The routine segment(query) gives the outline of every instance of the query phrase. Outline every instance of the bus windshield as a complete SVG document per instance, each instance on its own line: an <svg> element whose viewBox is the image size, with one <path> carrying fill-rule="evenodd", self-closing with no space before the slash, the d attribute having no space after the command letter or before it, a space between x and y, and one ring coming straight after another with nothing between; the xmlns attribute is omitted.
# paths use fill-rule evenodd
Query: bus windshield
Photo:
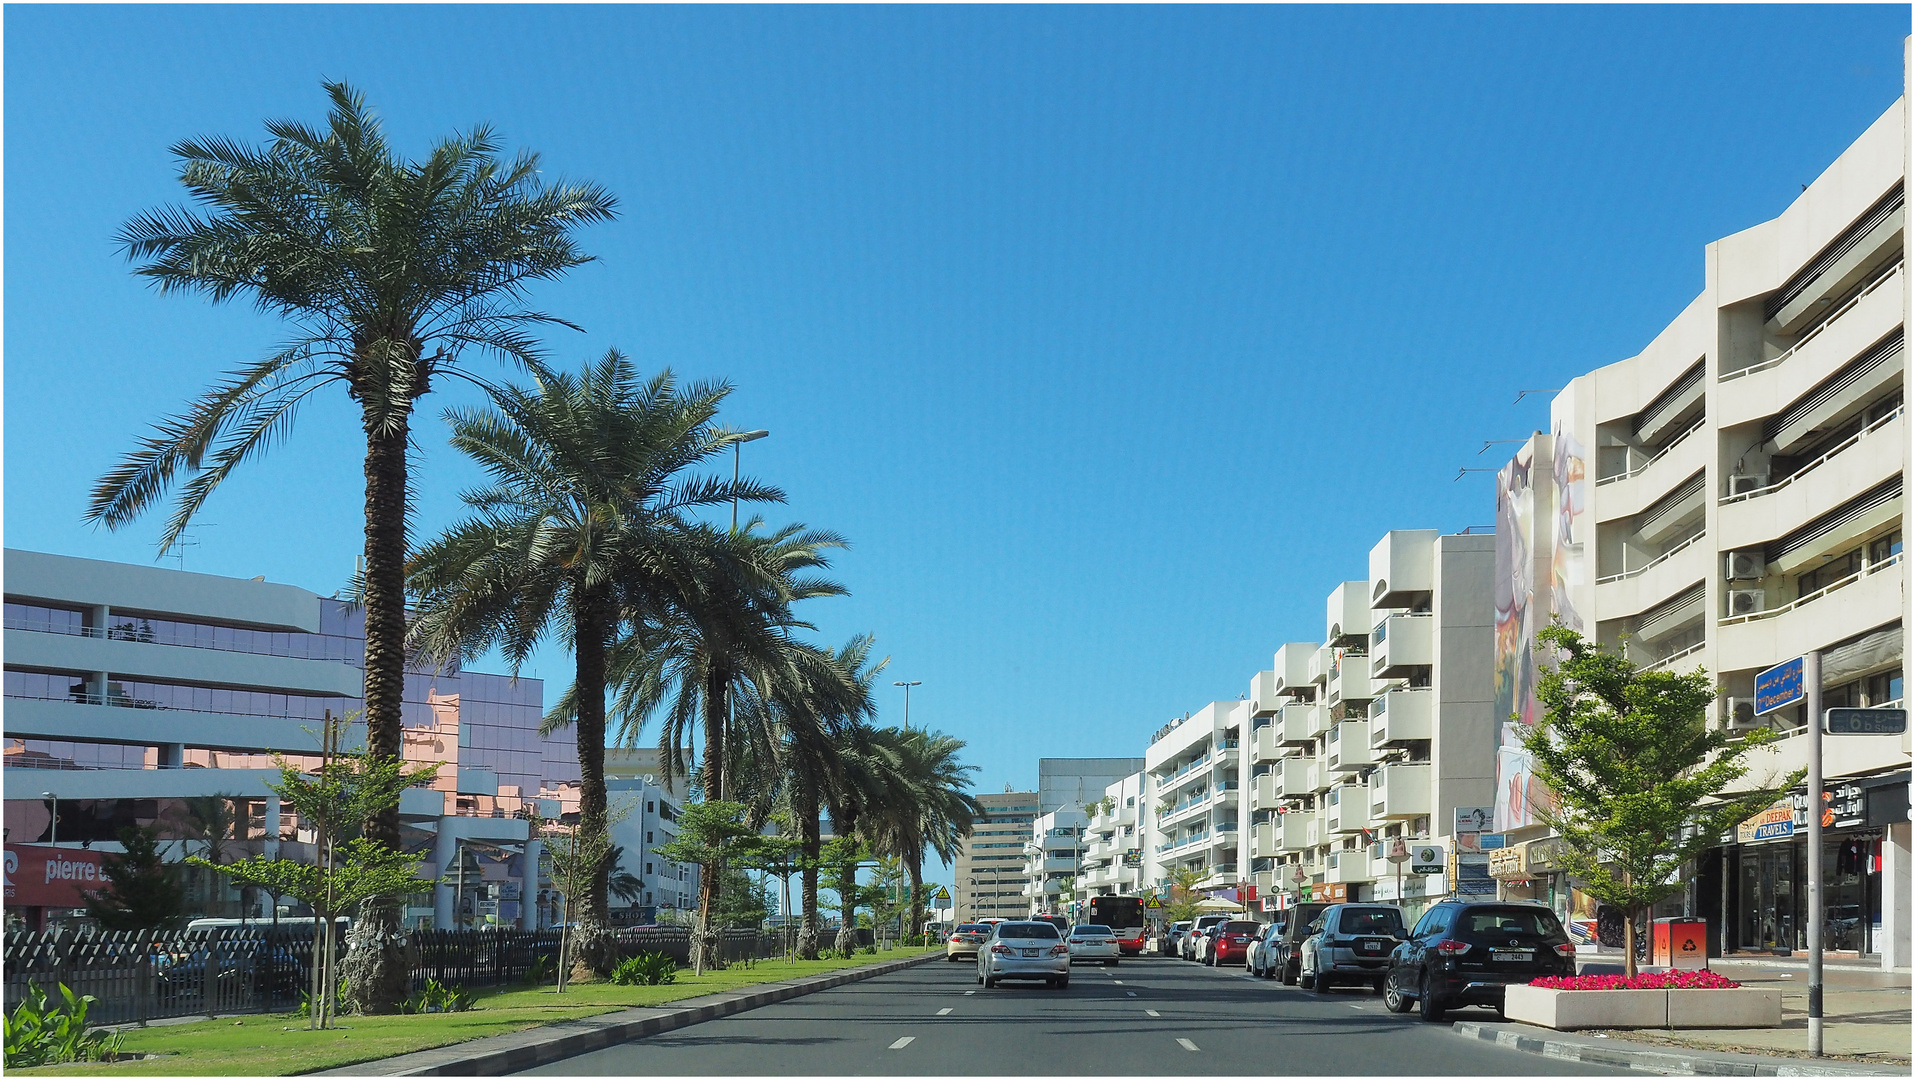
<svg viewBox="0 0 1915 1080"><path fill-rule="evenodd" d="M1089 921L1106 925L1118 931L1140 929L1145 926L1144 903L1141 898L1100 896L1091 898Z"/></svg>

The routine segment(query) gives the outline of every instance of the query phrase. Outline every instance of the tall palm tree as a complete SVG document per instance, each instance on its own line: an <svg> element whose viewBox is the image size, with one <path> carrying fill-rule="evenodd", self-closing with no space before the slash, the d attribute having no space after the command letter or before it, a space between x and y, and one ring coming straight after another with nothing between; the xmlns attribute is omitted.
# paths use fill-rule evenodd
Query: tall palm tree
<svg viewBox="0 0 1915 1080"><path fill-rule="evenodd" d="M465 376L460 367L470 351L530 365L539 354L532 330L564 321L523 306L530 283L559 277L590 259L572 241L576 228L613 217L616 200L597 185L543 182L534 153L502 160L499 139L485 126L440 141L422 161L396 154L362 96L344 83L325 83L332 109L324 132L292 120L267 123L272 142L256 149L222 137L183 141L172 148L195 206L157 208L128 221L117 237L139 273L163 292L197 292L217 303L240 297L290 323L293 339L271 356L241 367L157 428L94 487L87 517L115 529L131 523L180 482L180 493L160 540L164 552L228 475L290 433L299 405L320 387L338 383L358 406L364 441L364 690L369 754L396 759L401 755L410 426L415 403L442 377ZM354 923L347 968L354 1005L367 1012L390 1012L405 993L407 980L396 901L372 901ZM401 841L396 803L367 822L367 836L397 849Z"/></svg>
<svg viewBox="0 0 1915 1080"><path fill-rule="evenodd" d="M923 864L927 847L947 863L955 859L961 839L969 835L974 822L986 812L979 802L966 792L978 767L960 763L959 754L967 743L954 737L921 729L884 728L873 734L886 751L892 779L879 803L866 809L865 821L876 851L902 860L911 886L911 934L920 934L924 919Z"/></svg>
<svg viewBox="0 0 1915 1080"><path fill-rule="evenodd" d="M558 721L573 721L581 774L580 829L593 836L608 828L604 764L608 651L628 620L659 619L676 599L690 511L743 499L781 499L781 493L754 483L685 475L737 439L712 423L729 387L719 383L678 386L669 371L642 382L630 360L614 351L576 377L539 369L533 388L508 386L495 391L493 408L448 411L452 444L478 463L492 483L462 497L473 514L421 549L409 565L408 584L420 601L411 636L427 656L474 658L497 645L515 674L542 638L554 635L572 648L575 680ZM574 919L582 966L605 975L615 961L607 918L609 864L598 866Z"/></svg>

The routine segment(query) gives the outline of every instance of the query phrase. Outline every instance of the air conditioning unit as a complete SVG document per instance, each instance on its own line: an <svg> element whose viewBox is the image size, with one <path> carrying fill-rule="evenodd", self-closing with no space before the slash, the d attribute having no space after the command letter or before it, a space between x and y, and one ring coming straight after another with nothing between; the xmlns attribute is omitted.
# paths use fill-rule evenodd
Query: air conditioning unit
<svg viewBox="0 0 1915 1080"><path fill-rule="evenodd" d="M1759 472L1732 474L1729 479L1729 496L1744 495L1768 487L1770 482L1770 475L1767 471Z"/></svg>
<svg viewBox="0 0 1915 1080"><path fill-rule="evenodd" d="M1762 549L1746 549L1728 553L1725 557L1725 573L1728 580L1759 580L1765 576L1766 566L1766 555Z"/></svg>
<svg viewBox="0 0 1915 1080"><path fill-rule="evenodd" d="M1737 730L1747 729L1761 726L1761 722L1755 713L1753 699L1744 697L1729 697L1724 700L1724 726Z"/></svg>
<svg viewBox="0 0 1915 1080"><path fill-rule="evenodd" d="M1728 591L1729 616L1749 615L1763 611L1765 606L1765 591L1761 589L1741 589Z"/></svg>

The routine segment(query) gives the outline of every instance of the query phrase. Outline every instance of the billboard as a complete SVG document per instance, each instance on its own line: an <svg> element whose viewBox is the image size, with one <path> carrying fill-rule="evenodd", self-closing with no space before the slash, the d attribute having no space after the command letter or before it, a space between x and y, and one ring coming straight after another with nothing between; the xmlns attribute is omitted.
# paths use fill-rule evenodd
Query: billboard
<svg viewBox="0 0 1915 1080"><path fill-rule="evenodd" d="M1494 705L1499 721L1516 715L1525 723L1534 723L1536 715L1534 657L1534 639L1538 618L1549 614L1546 594L1540 607L1536 604L1539 584L1547 591L1547 582L1536 581L1538 506L1533 481L1536 443L1533 439L1497 475L1495 570L1495 616Z"/></svg>
<svg viewBox="0 0 1915 1080"><path fill-rule="evenodd" d="M107 882L102 872L102 853L37 845L9 844L4 847L4 898L7 905L27 907L82 907L85 902L85 894L105 887Z"/></svg>
<svg viewBox="0 0 1915 1080"><path fill-rule="evenodd" d="M1576 407L1576 390L1573 384L1552 401L1552 423L1554 502L1549 613L1552 620L1580 633L1585 631L1585 621L1578 606L1588 582L1588 543L1593 524L1588 515L1588 470L1586 449L1574 430Z"/></svg>

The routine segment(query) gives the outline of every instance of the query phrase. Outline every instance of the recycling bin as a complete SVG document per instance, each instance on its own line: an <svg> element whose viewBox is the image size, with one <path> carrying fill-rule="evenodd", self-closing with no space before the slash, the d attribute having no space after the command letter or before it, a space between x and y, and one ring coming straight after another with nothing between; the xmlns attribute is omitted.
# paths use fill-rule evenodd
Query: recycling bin
<svg viewBox="0 0 1915 1080"><path fill-rule="evenodd" d="M1706 925L1702 920L1676 917L1654 919L1651 929L1650 965L1685 970L1707 969L1707 948Z"/></svg>

